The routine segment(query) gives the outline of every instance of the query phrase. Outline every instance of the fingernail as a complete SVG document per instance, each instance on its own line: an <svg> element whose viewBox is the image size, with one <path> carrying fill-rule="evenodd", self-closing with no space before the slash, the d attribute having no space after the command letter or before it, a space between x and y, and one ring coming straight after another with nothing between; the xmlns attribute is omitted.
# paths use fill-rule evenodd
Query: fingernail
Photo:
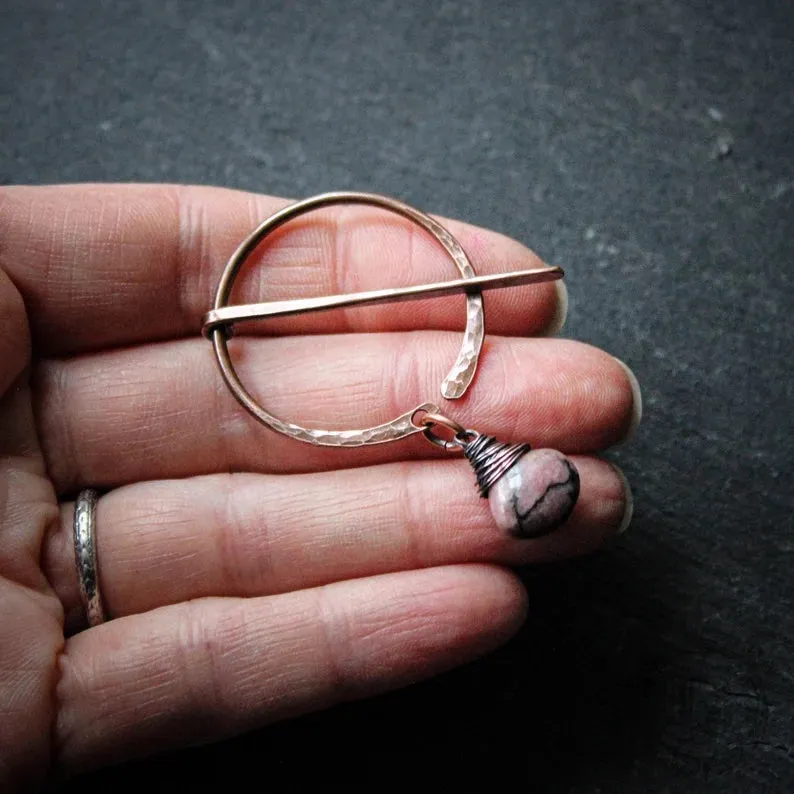
<svg viewBox="0 0 794 794"><path fill-rule="evenodd" d="M554 284L557 294L555 311L551 321L543 336L551 337L559 333L564 326L567 318L569 301L568 291L564 280L556 280Z"/></svg>
<svg viewBox="0 0 794 794"><path fill-rule="evenodd" d="M631 388L633 399L632 412L632 416L630 424L626 434L620 443L626 443L633 439L640 424L643 413L643 404L641 388L638 380L631 369L621 360L615 357L615 360L619 363L626 373Z"/></svg>
<svg viewBox="0 0 794 794"><path fill-rule="evenodd" d="M625 533L631 522L634 510L634 501L632 491L628 481L622 470L613 463L610 464L623 483L625 499L625 503L624 512L616 533L618 535Z"/></svg>

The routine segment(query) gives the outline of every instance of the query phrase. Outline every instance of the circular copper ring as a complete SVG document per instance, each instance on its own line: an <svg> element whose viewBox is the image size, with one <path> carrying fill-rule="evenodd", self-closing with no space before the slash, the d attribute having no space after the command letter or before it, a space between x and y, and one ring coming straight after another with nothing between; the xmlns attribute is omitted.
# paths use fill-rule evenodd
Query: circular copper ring
<svg viewBox="0 0 794 794"><path fill-rule="evenodd" d="M375 206L398 214L419 225L439 242L452 259L463 277L474 277L475 273L462 246L444 227L431 217L401 202L380 195L354 192L337 192L323 194L289 205L267 219L244 240L229 260L220 278L213 306L216 311L227 305L237 276L244 263L266 236L296 217L329 205L357 203ZM220 370L228 387L241 405L258 420L273 430L300 441L322 446L359 446L390 442L425 430L412 422L413 416L419 409L437 414L440 409L432 403L425 403L386 423L365 429L344 431L305 428L282 420L266 411L251 395L241 381L233 365L228 347L228 328L215 327L210 336ZM484 317L482 296L478 293L466 294L467 308L464 338L457 360L442 384L442 395L448 399L455 399L463 395L473 379L484 336Z"/></svg>
<svg viewBox="0 0 794 794"><path fill-rule="evenodd" d="M454 420L439 413L428 412L423 415L418 424L424 428L428 428L434 425L440 425L452 431L454 435L460 435L467 432L464 427Z"/></svg>
<svg viewBox="0 0 794 794"><path fill-rule="evenodd" d="M478 435L475 431L469 430L454 420L440 413L428 411L420 419L417 424L414 416L421 411L417 410L412 417L412 421L423 428L423 433L426 439L431 443L446 450L452 450L463 447ZM437 424L453 432L453 437L450 441L438 435L433 429Z"/></svg>

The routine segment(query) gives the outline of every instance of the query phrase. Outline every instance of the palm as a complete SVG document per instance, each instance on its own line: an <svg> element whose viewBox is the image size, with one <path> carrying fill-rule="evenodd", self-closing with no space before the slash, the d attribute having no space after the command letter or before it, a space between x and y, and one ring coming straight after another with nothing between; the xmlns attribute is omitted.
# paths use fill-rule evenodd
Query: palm
<svg viewBox="0 0 794 794"><path fill-rule="evenodd" d="M4 618L0 625L0 690L4 704L0 725L0 741L7 756L0 765L0 782L9 788L26 777L38 782L46 771L50 755L49 729L55 717L54 689L57 679L57 660L64 644L62 604L42 573L39 560L44 537L59 520L56 492L47 477L34 423L29 381L28 330L20 295L0 272L0 303L9 322L4 329L3 369L0 373L0 383L4 387L0 415L0 467L0 512L3 541L0 547L0 596Z"/></svg>
<svg viewBox="0 0 794 794"><path fill-rule="evenodd" d="M254 725L404 683L460 662L504 640L518 626L525 606L521 588L510 573L482 562L516 564L594 549L619 526L625 507L624 485L610 466L588 455L624 436L632 419L632 393L624 369L598 350L563 341L525 339L552 323L556 293L551 285L490 298L491 337L477 385L455 416L477 418L480 429L574 452L582 477L582 498L568 524L552 537L522 542L498 536L462 462L445 459L419 439L354 452L308 448L258 429L222 389L207 345L195 334L221 267L236 243L281 202L206 188L73 188L7 189L0 197L0 390L0 496L3 620L0 632L0 743L5 749L0 782L9 788L184 742L207 741ZM374 423L432 397L455 350L459 303L443 299L421 309L399 306L273 324L280 338L238 340L237 354L243 371L271 410L299 420L349 427ZM263 254L263 266L242 290L251 299L318 294L443 279L449 266L429 241L415 239L404 222L371 211L341 210L295 226ZM73 556L69 495L89 486L105 489L97 514L101 588L113 620L85 632ZM530 252L497 235L457 224L453 228L482 272L537 265Z"/></svg>

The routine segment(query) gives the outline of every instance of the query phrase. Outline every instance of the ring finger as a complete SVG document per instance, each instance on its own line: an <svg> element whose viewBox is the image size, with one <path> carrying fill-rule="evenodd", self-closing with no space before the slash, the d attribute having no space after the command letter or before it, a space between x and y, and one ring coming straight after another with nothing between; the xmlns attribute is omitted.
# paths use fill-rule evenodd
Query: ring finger
<svg viewBox="0 0 794 794"><path fill-rule="evenodd" d="M554 534L533 540L518 540L496 531L486 502L477 496L468 464L460 460L404 463L306 475L219 475L132 485L109 492L98 502L97 525L102 589L107 608L116 617L204 596L262 596L314 587L337 581L404 570L468 562L528 563L590 552L621 529L630 511L630 496L621 475L608 463L594 458L575 457L583 488L576 509L567 523ZM82 621L71 534L73 505L63 507L60 530L49 537L43 557L45 570L66 607L73 629Z"/></svg>

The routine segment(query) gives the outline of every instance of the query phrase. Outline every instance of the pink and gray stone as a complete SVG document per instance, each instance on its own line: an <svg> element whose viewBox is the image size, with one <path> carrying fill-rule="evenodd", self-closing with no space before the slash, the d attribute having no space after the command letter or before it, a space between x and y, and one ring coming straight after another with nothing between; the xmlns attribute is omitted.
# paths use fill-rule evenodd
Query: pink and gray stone
<svg viewBox="0 0 794 794"><path fill-rule="evenodd" d="M536 449L525 454L503 475L491 487L488 497L493 516L499 528L518 538L535 538L548 534L565 522L572 512L579 494L580 481L578 472L571 462L561 453L552 449Z"/></svg>

